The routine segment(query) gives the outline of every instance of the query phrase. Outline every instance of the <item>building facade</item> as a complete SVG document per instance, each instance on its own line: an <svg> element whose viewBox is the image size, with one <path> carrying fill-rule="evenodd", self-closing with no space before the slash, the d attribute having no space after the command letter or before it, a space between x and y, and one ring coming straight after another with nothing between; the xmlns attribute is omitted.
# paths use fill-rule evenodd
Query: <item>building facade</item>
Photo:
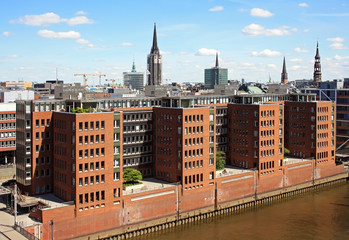
<svg viewBox="0 0 349 240"><path fill-rule="evenodd" d="M128 86L130 88L135 89L140 91L144 90L144 73L142 72L137 72L136 69L134 62L133 61L132 71L130 72L125 72L123 73L124 81L124 85Z"/></svg>
<svg viewBox="0 0 349 240"><path fill-rule="evenodd" d="M16 162L15 154L16 146L16 103L1 103L0 106L0 164L12 164Z"/></svg>
<svg viewBox="0 0 349 240"><path fill-rule="evenodd" d="M335 105L331 102L315 101L315 95L307 94L259 95L233 96L195 96L189 97L131 98L77 100L38 100L17 102L17 181L23 193L34 195L52 193L61 199L70 203L58 209L37 209L30 215L43 222L43 239L48 239L53 235L57 238L71 238L154 219L154 216L170 216L201 208L212 206L232 200L239 196L248 196L286 186L338 173L341 169L337 168L334 160L335 148ZM127 168L137 169L154 184L160 182L158 188L144 187L130 191L123 187L123 172ZM216 151L226 152L228 170L216 172ZM73 113L76 107L94 110L88 113ZM55 223L51 234L48 230L50 219ZM235 169L239 172L232 175L229 169ZM299 176L298 167L303 171Z"/></svg>
<svg viewBox="0 0 349 240"><path fill-rule="evenodd" d="M205 69L204 74L205 83L205 87L208 89L214 89L214 86L217 85L227 85L228 83L228 69L224 68L220 68L219 65L218 56L218 52L216 55L216 63L215 67L209 69Z"/></svg>

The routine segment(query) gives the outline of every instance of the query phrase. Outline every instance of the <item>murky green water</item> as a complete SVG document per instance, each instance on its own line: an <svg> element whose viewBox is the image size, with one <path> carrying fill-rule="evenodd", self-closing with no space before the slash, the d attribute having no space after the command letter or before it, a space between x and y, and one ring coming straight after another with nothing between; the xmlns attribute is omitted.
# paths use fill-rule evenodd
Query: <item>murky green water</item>
<svg viewBox="0 0 349 240"><path fill-rule="evenodd" d="M339 240L349 239L349 183L335 186L322 189L315 192L299 195L292 199L280 201L254 210L250 210L239 214L233 214L221 216L190 224L185 225L154 233L135 238L137 240L158 240L162 239L171 240L192 240L197 239L204 240L208 239L221 240L229 240L233 239L244 240L272 239L291 240L301 240L305 239L328 240L334 239Z"/></svg>

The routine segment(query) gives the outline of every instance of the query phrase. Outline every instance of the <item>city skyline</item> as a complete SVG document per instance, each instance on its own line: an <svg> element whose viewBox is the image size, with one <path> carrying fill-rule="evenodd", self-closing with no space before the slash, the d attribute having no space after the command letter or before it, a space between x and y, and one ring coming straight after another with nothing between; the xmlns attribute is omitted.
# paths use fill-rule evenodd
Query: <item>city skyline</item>
<svg viewBox="0 0 349 240"><path fill-rule="evenodd" d="M283 60L285 55L289 81L300 79L311 79L313 75L314 57L318 40L322 67L322 81L349 77L349 51L348 34L344 31L345 23L349 16L349 5L344 1L319 2L313 1L262 1L199 1L155 1L105 2L98 4L91 1L60 1L60 5L44 1L37 1L33 4L25 1L6 2L0 11L0 43L3 47L0 56L0 81L15 81L19 80L43 82L49 79L55 79L57 68L58 78L68 82L82 82L82 77L73 77L77 73L104 73L108 78L118 79L117 83L122 83L122 73L131 70L133 58L139 71L146 72L147 64L147 55L152 47L153 23L157 23L158 44L163 60L163 79L169 82L204 82L204 69L214 66L216 52L219 53L220 66L229 70L229 79L252 81L267 82L270 75L273 82L280 82ZM98 77L89 77L88 85L98 84Z"/></svg>

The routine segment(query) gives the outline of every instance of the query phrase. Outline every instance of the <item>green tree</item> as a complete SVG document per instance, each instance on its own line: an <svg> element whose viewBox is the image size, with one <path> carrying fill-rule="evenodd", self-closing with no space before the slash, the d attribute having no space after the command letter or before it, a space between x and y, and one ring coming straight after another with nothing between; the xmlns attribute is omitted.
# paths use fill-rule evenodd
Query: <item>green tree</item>
<svg viewBox="0 0 349 240"><path fill-rule="evenodd" d="M226 162L226 153L221 151L217 151L216 154L216 170L220 170L224 169Z"/></svg>
<svg viewBox="0 0 349 240"><path fill-rule="evenodd" d="M140 171L133 169L129 168L124 170L123 178L126 184L127 183L138 183L141 179L142 181L142 175Z"/></svg>
<svg viewBox="0 0 349 240"><path fill-rule="evenodd" d="M284 154L288 154L286 155L290 154L290 150L286 148L284 148Z"/></svg>

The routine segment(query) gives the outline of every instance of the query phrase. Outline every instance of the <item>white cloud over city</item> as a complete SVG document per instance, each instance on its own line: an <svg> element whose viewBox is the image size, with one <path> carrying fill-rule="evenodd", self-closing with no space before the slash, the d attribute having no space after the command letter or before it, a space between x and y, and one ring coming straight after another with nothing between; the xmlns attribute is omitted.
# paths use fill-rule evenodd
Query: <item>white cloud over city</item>
<svg viewBox="0 0 349 240"><path fill-rule="evenodd" d="M252 36L257 36L261 35L268 36L281 36L288 35L292 33L300 31L296 28L292 28L291 30L289 26L281 26L277 28L271 29L265 28L265 27L258 24L252 23L254 24L251 24L242 29L242 33L245 35Z"/></svg>
<svg viewBox="0 0 349 240"><path fill-rule="evenodd" d="M69 26L73 26L83 24L91 24L95 21L89 19L85 16L78 16L70 18L62 18L57 14L52 12L48 12L40 15L26 15L22 17L17 18L19 19L12 20L9 22L15 24L15 23L28 25L31 26L49 26L53 24L64 23L68 24Z"/></svg>
<svg viewBox="0 0 349 240"><path fill-rule="evenodd" d="M80 33L75 31L61 32L56 32L49 30L39 30L37 34L41 37L45 38L54 39L74 39L82 37Z"/></svg>
<svg viewBox="0 0 349 240"><path fill-rule="evenodd" d="M259 52L255 51L254 50L251 54L251 56L258 57L277 57L281 56L281 53L277 51L273 51L269 49L265 49L265 50Z"/></svg>
<svg viewBox="0 0 349 240"><path fill-rule="evenodd" d="M267 10L266 10L259 8L253 8L252 10L251 8L250 14L251 16L256 17L260 17L265 18L272 17L274 14Z"/></svg>

